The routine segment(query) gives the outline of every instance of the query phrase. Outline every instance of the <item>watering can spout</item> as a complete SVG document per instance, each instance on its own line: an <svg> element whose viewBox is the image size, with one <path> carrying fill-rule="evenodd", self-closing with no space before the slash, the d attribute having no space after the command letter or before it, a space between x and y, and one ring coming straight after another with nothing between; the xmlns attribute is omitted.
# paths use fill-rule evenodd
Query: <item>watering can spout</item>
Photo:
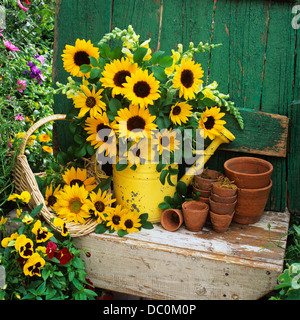
<svg viewBox="0 0 300 320"><path fill-rule="evenodd" d="M180 181L184 182L187 186L192 182L194 175L200 174L201 173L203 169L205 164L214 153L221 144L226 143L230 143L234 141L235 137L228 129L224 128L223 129L220 133L220 135L215 137L215 138L211 143L205 150L204 152L192 167L190 167L186 173L180 180Z"/></svg>

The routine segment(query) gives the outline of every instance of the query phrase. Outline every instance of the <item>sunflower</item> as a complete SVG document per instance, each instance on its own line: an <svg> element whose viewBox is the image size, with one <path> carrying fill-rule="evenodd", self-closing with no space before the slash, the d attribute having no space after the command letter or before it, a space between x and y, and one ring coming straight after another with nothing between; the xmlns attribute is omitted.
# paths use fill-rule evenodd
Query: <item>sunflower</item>
<svg viewBox="0 0 300 320"><path fill-rule="evenodd" d="M177 131L175 130L170 131L172 130L163 129L163 130L156 134L152 136L152 146L156 147L155 148L155 151L159 152L159 156L160 155L164 152L166 152L170 153L174 151L179 149L181 141L177 138Z"/></svg>
<svg viewBox="0 0 300 320"><path fill-rule="evenodd" d="M199 89L199 85L203 83L202 79L204 72L200 64L195 64L195 62L189 59L187 61L183 58L180 66L175 65L176 72L174 76L173 81L174 88L179 88L179 97L183 96L186 100L195 98L195 94Z"/></svg>
<svg viewBox="0 0 300 320"><path fill-rule="evenodd" d="M153 123L156 117L151 115L148 109L141 108L137 105L130 104L129 108L125 108L118 111L118 115L115 119L120 123L115 125L120 137L129 137L133 139L140 137L150 136L152 129L156 129L157 125Z"/></svg>
<svg viewBox="0 0 300 320"><path fill-rule="evenodd" d="M74 46L66 45L64 52L62 55L64 64L64 69L68 72L73 76L82 77L84 74L80 70L80 66L84 64L90 65L90 57L99 58L99 49L93 46L90 40L89 41L77 39L75 43L75 48ZM88 78L90 74L85 74Z"/></svg>
<svg viewBox="0 0 300 320"><path fill-rule="evenodd" d="M187 122L189 117L191 117L192 113L192 106L191 106L185 102L177 102L176 104L172 106L170 114L170 116L169 116L172 122L175 124L181 125L181 123L185 123Z"/></svg>
<svg viewBox="0 0 300 320"><path fill-rule="evenodd" d="M141 108L146 108L149 104L153 106L153 101L158 99L160 97L159 90L159 81L156 80L153 74L149 75L147 70L138 69L135 73L130 76L132 77L126 77L126 83L122 83L125 88L125 97L131 101L132 101L132 104L140 105Z"/></svg>
<svg viewBox="0 0 300 320"><path fill-rule="evenodd" d="M91 145L96 149L106 142L115 134L112 128L114 124L114 121L111 125L110 123L106 113L101 114L103 115L98 114L94 117L90 117L86 119L85 124L86 124L85 129L89 135L86 141L90 141Z"/></svg>
<svg viewBox="0 0 300 320"><path fill-rule="evenodd" d="M47 186L45 194L45 204L51 208L53 208L53 206L56 202L57 201L57 197L60 191L60 187L61 187L59 184L53 193L53 187L51 184L50 187Z"/></svg>
<svg viewBox="0 0 300 320"><path fill-rule="evenodd" d="M109 136L103 137L105 138L101 140L106 140L105 142L98 147L97 152L97 160L98 162L103 164L107 163L107 159L105 158L109 157L110 158L110 162L108 163L115 163L115 159L117 154L117 140L114 131L111 132L113 133Z"/></svg>
<svg viewBox="0 0 300 320"><path fill-rule="evenodd" d="M49 135L45 134L42 134L38 136L38 138L40 141L41 142L49 142L51 139Z"/></svg>
<svg viewBox="0 0 300 320"><path fill-rule="evenodd" d="M138 213L133 212L129 212L123 215L122 215L120 223L121 227L121 229L125 230L129 233L137 232L141 226L139 215Z"/></svg>
<svg viewBox="0 0 300 320"><path fill-rule="evenodd" d="M123 58L115 60L109 64L105 64L104 70L102 74L103 78L100 79L104 87L108 87L112 88L112 96L120 94L124 95L126 90L123 84L126 83L126 76L131 77L131 75L137 71L138 67L137 63L132 64L128 58Z"/></svg>
<svg viewBox="0 0 300 320"><path fill-rule="evenodd" d="M94 177L87 178L87 170L78 168L76 170L73 166L71 169L67 169L62 176L64 181L66 182L66 184L72 187L73 185L78 184L79 187L84 186L87 191L91 191L92 190L97 186L96 181Z"/></svg>
<svg viewBox="0 0 300 320"><path fill-rule="evenodd" d="M122 227L120 223L123 215L128 213L130 211L126 208L122 208L122 206L121 205L117 205L115 209L114 207L113 209L108 215L106 218L107 223L106 226L111 228L111 230L115 230L116 231L121 229Z"/></svg>
<svg viewBox="0 0 300 320"><path fill-rule="evenodd" d="M92 116L96 116L98 112L101 113L103 112L101 111L106 109L106 107L105 103L101 100L102 96L100 95L104 89L99 89L96 93L94 85L92 91L90 91L88 87L84 85L80 86L83 92L77 92L78 95L74 97L73 98L75 108L79 108L80 110L78 117L84 117L86 113L90 112L91 117Z"/></svg>
<svg viewBox="0 0 300 320"><path fill-rule="evenodd" d="M214 136L219 136L224 127L223 125L227 122L223 120L219 120L226 114L224 113L220 113L220 108L216 107L209 108L211 109L206 108L206 110L201 114L201 118L199 121L199 128L204 130L204 138L207 138L207 136L212 140L216 137Z"/></svg>
<svg viewBox="0 0 300 320"><path fill-rule="evenodd" d="M89 193L83 186L79 186L76 182L76 184L72 186L67 185L59 195L57 201L54 205L54 209L59 216L63 218L66 218L67 222L83 223L87 222L84 220L90 217L89 211L93 206L91 202L88 198Z"/></svg>
<svg viewBox="0 0 300 320"><path fill-rule="evenodd" d="M137 143L136 143L129 149L127 154L128 160L131 165L135 165L138 166L147 162L149 158L148 141L148 139L143 138Z"/></svg>
<svg viewBox="0 0 300 320"><path fill-rule="evenodd" d="M102 220L106 220L106 217L103 215L106 214L106 215L114 209L110 206L114 201L115 203L116 199L111 199L112 194L110 192L108 195L107 191L102 192L100 188L98 192L99 193L92 192L90 193L90 197L92 204L93 202L93 206L92 210L94 211L94 215L97 217L97 221L99 224Z"/></svg>

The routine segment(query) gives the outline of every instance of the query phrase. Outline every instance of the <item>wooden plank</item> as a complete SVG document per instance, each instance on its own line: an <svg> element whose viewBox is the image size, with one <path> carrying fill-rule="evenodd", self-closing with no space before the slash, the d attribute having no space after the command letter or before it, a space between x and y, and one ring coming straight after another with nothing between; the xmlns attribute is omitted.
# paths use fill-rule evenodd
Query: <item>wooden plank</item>
<svg viewBox="0 0 300 320"><path fill-rule="evenodd" d="M232 115L227 115L223 118L227 121L226 127L235 135L236 139L231 143L227 145L221 145L219 150L224 150L242 152L279 157L286 157L287 148L288 130L289 119L285 116L274 114L252 111L254 110L240 109L245 125L244 130L241 130Z"/></svg>
<svg viewBox="0 0 300 320"><path fill-rule="evenodd" d="M272 290L276 285L277 276L282 272L284 250L277 248L262 249L268 246L269 234L267 224L271 223L270 239L279 240L283 248L286 244L286 237L281 237L288 231L289 216L288 212L281 213L265 212L260 221L254 225L244 226L233 223L228 231L223 234L216 234L208 224L201 232L195 233L189 232L183 227L173 233L166 231L158 223L153 230L144 230L121 238L109 233L98 235L93 233L85 237L75 239L76 245L91 252L91 258L83 257L87 262L87 268L88 276L96 286L112 290L155 299L257 299Z"/></svg>

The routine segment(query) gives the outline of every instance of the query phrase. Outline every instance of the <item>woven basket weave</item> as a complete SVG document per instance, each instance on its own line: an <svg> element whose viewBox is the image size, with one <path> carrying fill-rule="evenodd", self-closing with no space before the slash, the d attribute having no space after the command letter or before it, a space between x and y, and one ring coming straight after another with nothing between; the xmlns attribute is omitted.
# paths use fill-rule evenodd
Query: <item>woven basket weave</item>
<svg viewBox="0 0 300 320"><path fill-rule="evenodd" d="M44 118L35 123L27 132L24 137L20 148L20 152L17 157L14 169L14 181L17 194L27 190L31 195L31 199L28 205L31 210L40 204L44 204L40 213L40 214L54 230L61 231L60 228L55 227L51 221L51 219L57 217L45 204L45 200L38 187L35 177L36 175L43 176L43 173L37 174L33 173L28 163L27 158L24 154L28 138L40 127L48 122L56 120L66 120L66 115L62 114L56 114ZM71 222L67 223L67 227L72 237L78 237L86 235L94 231L98 223L96 219L89 218L84 224L78 224ZM97 174L95 174L95 159L85 159L85 168L87 171L87 176L90 177L94 176L98 184L101 180L101 177L105 178L105 173L100 168L96 166Z"/></svg>

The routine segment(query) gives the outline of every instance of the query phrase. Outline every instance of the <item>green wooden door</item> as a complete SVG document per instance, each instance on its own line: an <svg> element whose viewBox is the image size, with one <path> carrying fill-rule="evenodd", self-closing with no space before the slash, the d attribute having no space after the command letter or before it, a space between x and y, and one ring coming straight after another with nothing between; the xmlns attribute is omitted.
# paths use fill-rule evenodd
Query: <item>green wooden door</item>
<svg viewBox="0 0 300 320"><path fill-rule="evenodd" d="M143 40L151 37L151 48L163 50L167 53L179 43L188 46L189 42L204 42L222 43L222 46L215 49L210 53L203 54L198 60L202 65L209 80L216 80L220 86L220 91L229 93L232 99L241 110L245 121L245 129L242 133L233 122L233 132L237 138L233 144L219 151L210 160L207 166L222 170L225 159L248 153L269 160L274 167L272 192L267 207L268 209L283 211L288 203L291 211L300 214L300 203L296 200L300 195L300 144L297 136L300 132L300 84L299 73L300 59L296 52L300 44L300 38L291 25L293 3L275 3L271 1L203 0L149 0L145 1L123 0L57 0L57 10L53 81L67 82L68 74L63 70L61 55L66 44L74 44L77 38L96 41L115 27L122 29L131 24ZM66 113L71 107L71 101L58 94L55 98L55 113ZM65 124L58 124L58 134L61 148L65 150L70 142ZM290 140L287 148L288 117L290 121Z"/></svg>

